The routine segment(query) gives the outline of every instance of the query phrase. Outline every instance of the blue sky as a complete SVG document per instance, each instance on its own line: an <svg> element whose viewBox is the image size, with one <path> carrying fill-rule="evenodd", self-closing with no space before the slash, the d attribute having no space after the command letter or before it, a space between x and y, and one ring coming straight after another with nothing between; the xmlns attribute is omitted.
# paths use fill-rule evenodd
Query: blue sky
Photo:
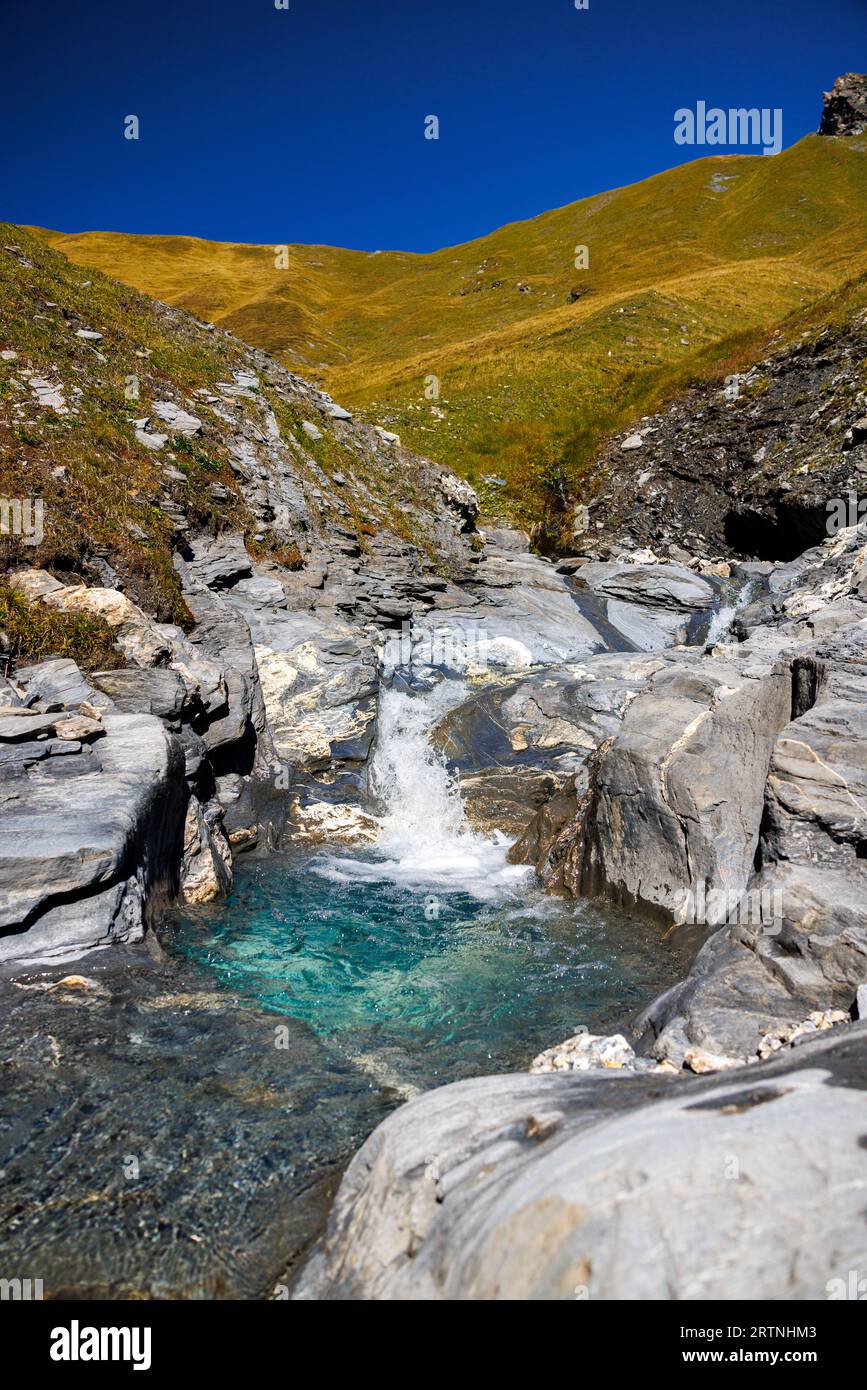
<svg viewBox="0 0 867 1390"><path fill-rule="evenodd" d="M782 108L784 146L818 127L822 93L840 72L867 69L867 0L590 0L590 10L578 12L572 0L289 0L289 10L277 10L272 0L149 0L133 5L120 0L48 0L11 6L2 17L3 91L0 131L3 218L71 231L95 229L186 234L259 243L305 242L423 251L469 239L500 225L670 167L700 153L673 142L673 112L702 98L710 105ZM140 117L140 140L124 140L123 121L131 113ZM440 119L440 140L424 140L424 117Z"/></svg>

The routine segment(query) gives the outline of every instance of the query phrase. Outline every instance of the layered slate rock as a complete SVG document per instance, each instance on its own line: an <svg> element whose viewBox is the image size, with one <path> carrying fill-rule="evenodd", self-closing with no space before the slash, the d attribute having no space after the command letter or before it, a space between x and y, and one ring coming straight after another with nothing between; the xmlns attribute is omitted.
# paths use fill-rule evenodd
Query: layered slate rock
<svg viewBox="0 0 867 1390"><path fill-rule="evenodd" d="M459 776L461 792L470 820L477 828L521 835L540 806L551 807L550 797L566 789L573 800L586 789L586 764L594 750L618 728L627 707L660 664L660 657L641 654L613 653L593 656L582 662L540 670L485 686L444 716L432 734L433 741Z"/></svg>
<svg viewBox="0 0 867 1390"><path fill-rule="evenodd" d="M847 661L842 643L833 660L803 662L797 672L819 686L813 704L779 732L770 759L754 873L746 886L759 910L720 929L701 951L687 980L649 1008L642 1019L658 1056L681 1056L693 1044L722 1055L752 1053L763 1034L796 1023L809 1009L851 1009L867 975L867 875L867 664L863 650Z"/></svg>
<svg viewBox="0 0 867 1390"><path fill-rule="evenodd" d="M19 666L15 672L17 685L26 687L29 706L51 711L76 709L86 702L94 709L109 709L115 707L111 697L86 679L74 661L63 658L53 658L32 666Z"/></svg>
<svg viewBox="0 0 867 1390"><path fill-rule="evenodd" d="M71 957L96 946L141 940L148 922L171 901L177 889L180 839L184 799L183 765L180 751L159 720L154 717L111 713L102 716L101 736L88 745L77 742L41 749L37 738L34 760L6 767L0 790L0 961L20 963Z"/></svg>
<svg viewBox="0 0 867 1390"><path fill-rule="evenodd" d="M586 563L576 568L569 566L574 586L581 595L587 591L604 601L606 621L623 636L627 645L643 651L651 651L697 639L704 618L704 629L718 593L710 581L680 565L659 563L649 564Z"/></svg>
<svg viewBox="0 0 867 1390"><path fill-rule="evenodd" d="M581 608L568 581L550 564L538 557L492 546L483 553L470 584L441 593L430 610L416 619L412 626L410 661L420 675L442 671L458 676L475 676L491 672L524 670L534 666L559 664L605 650L610 646L607 635ZM398 645L395 659L405 664L407 656Z"/></svg>
<svg viewBox="0 0 867 1390"><path fill-rule="evenodd" d="M692 882L699 880L715 889L742 888L750 872L755 851L768 766L776 734L788 718L792 689L788 674L755 661L671 659L655 672L628 706L621 726L597 755L588 789L581 797L574 820L537 866L547 882L577 895L603 895L622 905L656 908L674 916Z"/></svg>
<svg viewBox="0 0 867 1390"><path fill-rule="evenodd" d="M769 596L744 611L740 626L747 640L701 652L666 652L609 740L600 744L571 796L567 788L539 811L512 856L533 862L548 886L574 895L590 893L653 912L673 928L697 919L709 932L688 979L648 1008L637 1026L648 1050L679 1062L696 1045L717 1056L753 1057L764 1033L795 1024L815 1009L850 1008L867 973L864 897L865 791L867 534L864 525L841 532L769 578Z"/></svg>
<svg viewBox="0 0 867 1390"><path fill-rule="evenodd" d="M201 733L225 709L228 696L222 667L201 657L181 633L165 628L161 633L173 666L133 666L84 676L72 660L58 659L19 669L4 684L0 714L0 892L3 901L0 960L26 964L74 957L104 945L139 941L180 892L185 901L202 903L224 894L232 882L232 854L208 748Z"/></svg>

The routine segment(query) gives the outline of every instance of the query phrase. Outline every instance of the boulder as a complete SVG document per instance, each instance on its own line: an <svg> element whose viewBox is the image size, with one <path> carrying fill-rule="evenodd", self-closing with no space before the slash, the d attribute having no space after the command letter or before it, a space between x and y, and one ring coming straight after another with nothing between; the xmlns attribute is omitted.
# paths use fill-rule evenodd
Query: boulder
<svg viewBox="0 0 867 1390"><path fill-rule="evenodd" d="M867 1025L831 1030L757 1067L705 1076L630 1075L604 1068L559 1075L495 1076L452 1084L410 1101L382 1123L349 1166L335 1201L324 1242L305 1270L294 1297L305 1299L418 1300L825 1300L851 1270L867 1276L863 1238L863 1135L867 1129Z"/></svg>
<svg viewBox="0 0 867 1390"><path fill-rule="evenodd" d="M122 712L152 714L162 719L173 722L179 719L187 698L187 689L177 670L162 668L128 668L92 673L91 680L96 688L109 696L116 709Z"/></svg>
<svg viewBox="0 0 867 1390"><path fill-rule="evenodd" d="M204 805L193 795L188 803L184 829L183 852L180 875L181 895L184 902L190 905L208 903L226 895L232 885L232 852L223 827L223 809L216 799Z"/></svg>
<svg viewBox="0 0 867 1390"><path fill-rule="evenodd" d="M647 1008L640 1023L651 1035L656 1056L677 1056L692 1044L736 1054L752 1053L763 1035L795 1025L812 1010L832 1007L849 1012L867 972L867 875L862 850L867 841L867 663L829 662L809 663L812 679L818 683L814 702L780 730L771 752L754 871L745 886L756 913L740 914L713 935L698 956L688 979Z"/></svg>
<svg viewBox="0 0 867 1390"><path fill-rule="evenodd" d="M609 644L605 634L581 610L567 581L547 562L527 553L489 548L478 568L475 585L437 602L436 608L414 619L409 637L411 652L407 656L405 636L394 639L394 655L386 650L385 667L410 662L419 674L443 672L475 678L496 678L503 673L578 660L605 649Z"/></svg>
<svg viewBox="0 0 867 1390"><path fill-rule="evenodd" d="M29 701L37 701L42 708L49 711L76 708L87 701L93 708L110 709L112 705L111 699L96 689L84 677L74 661L64 658L54 658L32 666L18 667L15 673L15 682L20 687L26 687Z"/></svg>
<svg viewBox="0 0 867 1390"><path fill-rule="evenodd" d="M9 707L0 710L0 743L29 741L39 736L53 732L57 719L57 714L35 713L23 707Z"/></svg>
<svg viewBox="0 0 867 1390"><path fill-rule="evenodd" d="M168 660L171 650L155 623L120 590L79 585L62 586L42 571L18 571L10 575L10 584L31 601L41 600L49 607L68 613L78 612L101 618L114 630L117 645L130 663L140 666L155 666Z"/></svg>
<svg viewBox="0 0 867 1390"><path fill-rule="evenodd" d="M641 906L672 917L682 908L685 896L698 881L713 889L742 891L746 887L757 846L767 770L776 736L791 710L791 678L786 670L748 660L718 660L685 653L668 657L628 705L620 729L595 753L588 790L579 800L573 820L542 845L535 865L547 886L574 894L601 894L624 906Z"/></svg>
<svg viewBox="0 0 867 1390"><path fill-rule="evenodd" d="M589 591L604 603L607 622L638 650L651 651L697 639L702 619L707 619L716 597L716 590L709 581L683 566L663 563L628 564L588 562L572 570L571 581L580 592Z"/></svg>
<svg viewBox="0 0 867 1390"><path fill-rule="evenodd" d="M21 768L9 794L0 802L0 961L19 964L72 957L109 942L140 940L153 916L168 903L176 888L185 795L181 750L159 720L149 716L108 713L103 720L105 735L94 743L90 752L74 751L62 758L51 757Z"/></svg>
<svg viewBox="0 0 867 1390"><path fill-rule="evenodd" d="M585 787L584 769L590 754L617 729L628 705L660 663L659 658L642 654L616 653L588 657L586 661L543 670L484 687L447 713L434 730L431 738L458 774L469 819L479 829L522 835L538 809L571 780L572 789Z"/></svg>

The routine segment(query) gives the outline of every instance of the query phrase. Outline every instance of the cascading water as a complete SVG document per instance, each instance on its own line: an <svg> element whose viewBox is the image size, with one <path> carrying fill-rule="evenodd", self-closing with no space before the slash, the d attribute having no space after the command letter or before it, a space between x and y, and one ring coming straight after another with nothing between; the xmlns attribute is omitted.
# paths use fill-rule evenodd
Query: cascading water
<svg viewBox="0 0 867 1390"><path fill-rule="evenodd" d="M743 585L733 602L722 606L715 612L711 620L705 642L705 646L712 646L721 641L728 635L737 614L751 602L756 588L754 581L748 580Z"/></svg>
<svg viewBox="0 0 867 1390"><path fill-rule="evenodd" d="M393 683L380 693L377 740L370 768L370 787L379 811L380 839L370 848L302 850L239 863L229 902L189 910L174 943L178 949L204 964L233 991L308 1025L322 1042L327 1086L339 1088L339 1073L347 1064L365 1071L377 1088L404 1095L459 1077L526 1065L534 1053L585 1024L600 1032L683 974L679 940L660 944L658 928L591 901L568 904L544 894L530 868L508 864L508 839L475 832L467 821L457 782L429 738L438 720L467 694L459 680L442 680L425 692L410 695Z"/></svg>
<svg viewBox="0 0 867 1390"><path fill-rule="evenodd" d="M462 892L479 901L495 902L521 895L534 876L529 867L507 864L509 841L499 833L488 837L474 832L467 822L458 784L429 740L432 726L467 695L462 682L442 681L427 693L412 695L391 687L383 690L380 697L377 742L370 769L370 789L382 809L376 858L323 857L318 872L343 882L355 878L391 881L408 888Z"/></svg>
<svg viewBox="0 0 867 1390"><path fill-rule="evenodd" d="M378 739L371 766L370 789L384 807L381 842L400 857L404 851L412 857L430 843L451 845L466 832L464 809L456 782L429 741L431 728L463 695L463 686L443 681L427 695L412 696L392 688L383 691L380 702Z"/></svg>

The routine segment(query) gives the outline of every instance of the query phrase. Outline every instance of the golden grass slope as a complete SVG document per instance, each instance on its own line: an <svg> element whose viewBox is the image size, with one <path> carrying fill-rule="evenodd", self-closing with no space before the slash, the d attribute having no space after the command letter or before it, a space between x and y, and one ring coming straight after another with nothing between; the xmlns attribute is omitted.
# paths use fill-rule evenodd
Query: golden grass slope
<svg viewBox="0 0 867 1390"><path fill-rule="evenodd" d="M602 433L653 407L667 393L708 372L732 370L759 351L771 330L867 270L867 140L809 136L779 156L713 156L502 228L473 242L427 254L352 251L328 247L290 245L285 269L275 268L275 247L208 242L188 237L41 233L74 261L96 267L156 297L184 307L269 350L303 374L327 385L337 399L399 431L408 443L451 466L479 486L486 507L538 528L539 539L553 539L568 500L580 492L581 474ZM589 269L575 269L575 247L589 250Z"/></svg>

